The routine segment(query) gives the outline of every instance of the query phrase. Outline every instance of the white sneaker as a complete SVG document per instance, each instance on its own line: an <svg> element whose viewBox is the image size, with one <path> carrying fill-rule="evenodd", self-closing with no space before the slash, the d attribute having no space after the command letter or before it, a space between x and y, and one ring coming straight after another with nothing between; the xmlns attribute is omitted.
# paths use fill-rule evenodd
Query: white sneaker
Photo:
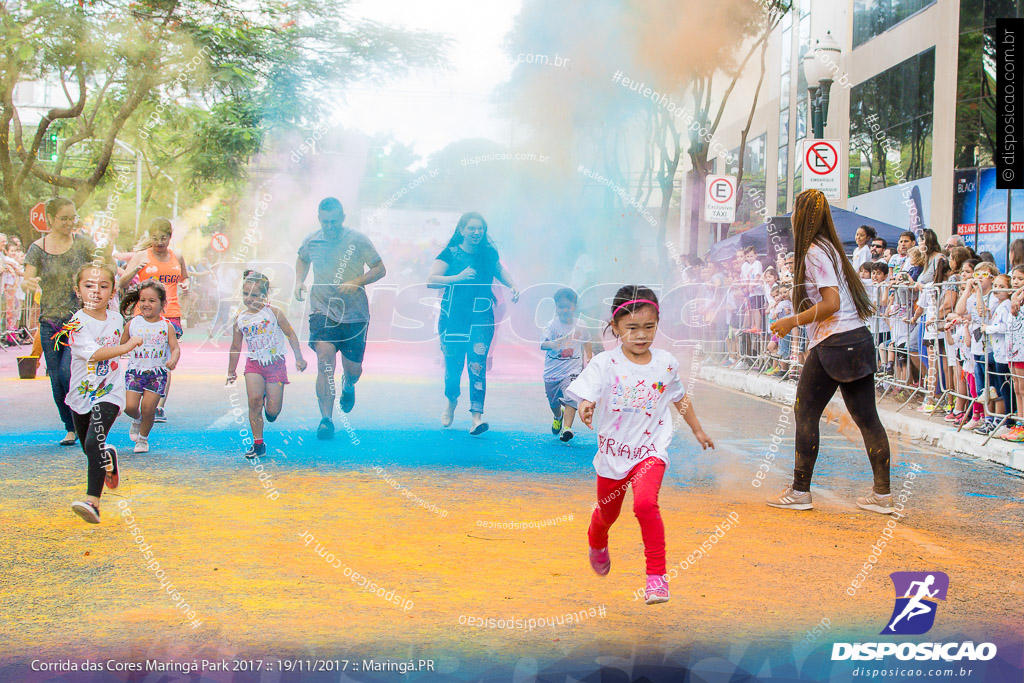
<svg viewBox="0 0 1024 683"><path fill-rule="evenodd" d="M144 453L148 453L150 449L148 442L148 438L139 436L136 440L134 448L133 453L137 454Z"/></svg>
<svg viewBox="0 0 1024 683"><path fill-rule="evenodd" d="M974 418L962 426L962 430L967 431L974 430L985 422L976 418Z"/></svg>
<svg viewBox="0 0 1024 683"><path fill-rule="evenodd" d="M810 492L795 492L792 486L788 486L777 496L769 497L766 502L770 506L780 508L786 508L796 510L808 510L813 509L812 500Z"/></svg>
<svg viewBox="0 0 1024 683"><path fill-rule="evenodd" d="M881 514L892 514L893 511L891 494L883 495L875 493L872 488L870 493L866 496L857 498L856 501L858 507Z"/></svg>
<svg viewBox="0 0 1024 683"><path fill-rule="evenodd" d="M132 420L130 428L129 437L132 442L136 442L139 437L141 429L141 420Z"/></svg>

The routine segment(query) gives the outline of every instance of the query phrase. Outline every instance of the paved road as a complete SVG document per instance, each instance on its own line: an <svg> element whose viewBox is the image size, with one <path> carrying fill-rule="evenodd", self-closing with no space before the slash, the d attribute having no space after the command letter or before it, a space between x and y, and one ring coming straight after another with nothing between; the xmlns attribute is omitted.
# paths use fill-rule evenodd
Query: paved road
<svg viewBox="0 0 1024 683"><path fill-rule="evenodd" d="M461 678L560 670L604 656L632 663L673 661L714 668L709 657L725 657L737 671L792 670L792 675L829 676L828 647L807 647L808 659L791 654L808 630L827 621L829 640L875 641L893 606L892 571L939 570L950 575L950 594L928 639L995 640L1019 656L1024 575L1020 562L1024 493L1020 474L983 460L951 456L894 439L893 486L908 493L906 515L856 588L853 583L886 528L885 518L857 510L852 500L871 484L866 455L845 429L827 426L814 484L814 512L773 511L762 503L765 494L784 485L792 464L792 418L779 406L684 377L717 450L702 453L688 433L678 433L661 501L668 537L673 597L667 605L648 607L632 598L643 577L642 545L634 517L625 513L612 531L613 573L599 580L586 561L586 528L593 499L592 456L597 439L584 428L568 447L551 437L536 352L522 347L499 346L487 401L492 430L477 440L466 435L469 417L462 406L450 431L436 424L443 401L434 346L371 346L356 408L331 444L317 441L312 372L293 374L280 420L269 427L264 480L242 456L240 429L232 412L232 389L223 387L224 354L190 344L175 378L167 425L157 426L150 455L125 458L121 488L104 497L102 526L84 525L67 507L84 486L84 457L78 449L56 447L56 417L45 380L0 379L0 462L9 532L0 536L8 620L0 622L1 673L20 680L31 658L210 659L236 656L398 660L434 659L436 670ZM167 594L132 538L140 533L180 598ZM775 432L783 443L760 488L753 486ZM127 449L127 420L121 419L111 441ZM202 624L193 628L182 615L186 604ZM382 597L366 590L370 582L384 589ZM714 535L731 514L735 525ZM529 619L555 623L527 629ZM136 528L117 514L128 509ZM499 628L506 619L525 627Z"/></svg>

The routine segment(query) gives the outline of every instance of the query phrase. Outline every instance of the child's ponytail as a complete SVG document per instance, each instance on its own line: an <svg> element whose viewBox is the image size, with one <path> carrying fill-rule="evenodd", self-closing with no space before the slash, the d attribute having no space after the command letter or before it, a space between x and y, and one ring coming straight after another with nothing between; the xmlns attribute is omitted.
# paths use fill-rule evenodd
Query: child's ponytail
<svg viewBox="0 0 1024 683"><path fill-rule="evenodd" d="M161 302L162 310L166 305L166 289L160 282L150 279L144 281L131 289L125 294L121 301L120 310L121 315L126 319L130 317L131 313L139 302L142 290L149 288L155 290Z"/></svg>

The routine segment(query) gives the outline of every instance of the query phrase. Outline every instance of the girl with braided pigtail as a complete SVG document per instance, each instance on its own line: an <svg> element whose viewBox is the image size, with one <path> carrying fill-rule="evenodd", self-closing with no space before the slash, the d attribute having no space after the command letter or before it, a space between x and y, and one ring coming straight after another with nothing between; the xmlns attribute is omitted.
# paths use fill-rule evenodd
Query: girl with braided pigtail
<svg viewBox="0 0 1024 683"><path fill-rule="evenodd" d="M795 245L795 264L793 303L796 314L778 320L772 324L772 331L783 339L795 326L808 326L808 352L798 386L794 410L796 425L794 481L779 494L768 499L769 506L799 510L812 510L810 483L819 448L819 422L825 408L838 388L863 437L874 476L873 490L856 501L860 508L883 514L893 513L890 490L890 449L887 434L877 415L873 375L877 371L874 344L865 322L873 312L873 307L862 283L845 253L832 221L829 204L819 190L806 190L796 197L792 219Z"/></svg>

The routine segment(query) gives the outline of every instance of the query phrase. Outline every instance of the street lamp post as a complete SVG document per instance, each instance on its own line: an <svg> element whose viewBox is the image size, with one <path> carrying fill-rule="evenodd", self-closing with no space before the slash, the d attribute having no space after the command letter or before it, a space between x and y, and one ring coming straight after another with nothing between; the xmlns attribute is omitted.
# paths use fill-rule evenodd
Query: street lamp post
<svg viewBox="0 0 1024 683"><path fill-rule="evenodd" d="M841 48L828 31L823 40L816 41L816 47L805 54L803 64L805 79L807 83L811 116L812 138L819 139L824 138L824 129L827 124L830 98L830 90L833 82L832 74L838 70L839 59L841 55Z"/></svg>

